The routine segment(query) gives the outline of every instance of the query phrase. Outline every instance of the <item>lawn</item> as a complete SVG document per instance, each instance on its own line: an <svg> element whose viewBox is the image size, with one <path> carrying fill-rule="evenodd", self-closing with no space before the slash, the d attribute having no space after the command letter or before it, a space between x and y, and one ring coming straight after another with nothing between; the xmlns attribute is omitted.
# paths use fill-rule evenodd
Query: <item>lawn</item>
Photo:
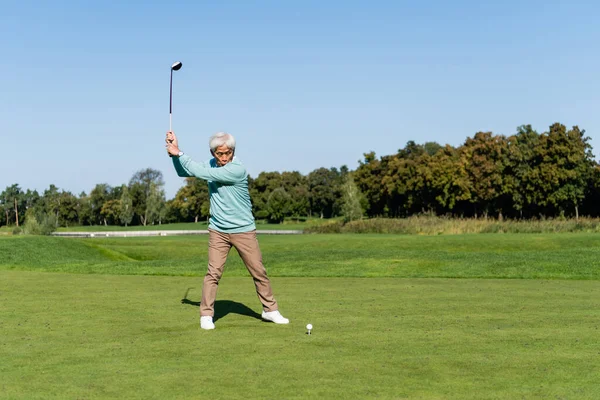
<svg viewBox="0 0 600 400"><path fill-rule="evenodd" d="M282 313L292 321L287 327L259 321L260 308L252 283L235 256L230 258L218 293L215 331L199 330L198 305L206 254L206 237L177 237L81 239L41 237L5 237L0 239L0 395L1 399L192 399L293 398L462 399L600 399L597 372L600 368L600 281L597 276L599 239L593 234L564 234L556 235L474 235L438 236L336 235L258 236ZM306 335L306 323L314 324L313 335Z"/></svg>
<svg viewBox="0 0 600 400"><path fill-rule="evenodd" d="M157 225L140 226L140 225L124 227L124 226L103 225L89 226L59 227L56 232L96 232L119 231L148 231L163 230L167 231L172 230L206 230L208 226L207 221L200 221L197 223L176 223ZM281 224L272 224L260 221L256 223L257 230L303 230L307 226L305 222L291 220Z"/></svg>
<svg viewBox="0 0 600 400"><path fill-rule="evenodd" d="M330 277L481 278L600 279L600 234L579 233L575 234L480 234L429 236L365 234L297 235L259 235L264 261L270 275L276 277ZM0 269L13 269L80 273L169 275L200 276L205 273L208 236L193 236L132 238L98 238L92 239L14 236L1 238L0 245ZM229 258L226 270L227 276L248 276L239 256Z"/></svg>

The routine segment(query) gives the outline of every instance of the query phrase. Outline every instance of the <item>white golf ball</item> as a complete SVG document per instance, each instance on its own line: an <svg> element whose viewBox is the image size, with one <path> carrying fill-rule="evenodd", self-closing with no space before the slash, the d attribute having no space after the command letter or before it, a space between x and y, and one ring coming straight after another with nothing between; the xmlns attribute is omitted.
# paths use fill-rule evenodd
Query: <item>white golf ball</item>
<svg viewBox="0 0 600 400"><path fill-rule="evenodd" d="M306 329L311 330L313 328L312 324L307 324Z"/></svg>

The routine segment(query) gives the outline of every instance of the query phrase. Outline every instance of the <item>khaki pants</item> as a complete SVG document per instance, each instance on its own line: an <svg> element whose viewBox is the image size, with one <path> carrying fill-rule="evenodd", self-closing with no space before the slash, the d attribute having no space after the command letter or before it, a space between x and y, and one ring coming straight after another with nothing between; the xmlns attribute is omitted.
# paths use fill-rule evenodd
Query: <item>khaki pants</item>
<svg viewBox="0 0 600 400"><path fill-rule="evenodd" d="M219 280L221 279L228 254L232 246L236 248L246 266L254 281L257 294L265 312L274 311L278 309L266 271L262 262L262 257L256 235L256 231L230 234L220 232L210 229L209 234L208 265L208 269L204 279L200 312L201 316L214 316L214 305L216 297Z"/></svg>

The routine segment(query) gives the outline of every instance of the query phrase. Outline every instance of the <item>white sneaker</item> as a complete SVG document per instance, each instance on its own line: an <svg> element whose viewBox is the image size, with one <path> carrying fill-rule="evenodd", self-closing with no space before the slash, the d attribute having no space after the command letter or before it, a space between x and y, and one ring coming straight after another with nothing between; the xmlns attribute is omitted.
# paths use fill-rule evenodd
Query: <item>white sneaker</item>
<svg viewBox="0 0 600 400"><path fill-rule="evenodd" d="M213 322L213 317L211 316L201 316L200 321L200 325L202 329L209 330L215 329L215 326Z"/></svg>
<svg viewBox="0 0 600 400"><path fill-rule="evenodd" d="M263 311L262 314L262 319L268 321L273 322L277 324L287 324L289 323L289 319L283 317L277 309L276 311L268 312Z"/></svg>

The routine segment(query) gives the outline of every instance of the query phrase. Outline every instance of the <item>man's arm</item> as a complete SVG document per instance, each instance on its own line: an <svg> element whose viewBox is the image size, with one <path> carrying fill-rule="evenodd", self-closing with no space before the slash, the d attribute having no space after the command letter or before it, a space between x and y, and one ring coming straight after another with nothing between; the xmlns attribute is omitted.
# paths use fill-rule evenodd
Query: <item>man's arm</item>
<svg viewBox="0 0 600 400"><path fill-rule="evenodd" d="M179 159L181 157L176 157L172 156L172 158L173 164L178 176L181 177L190 177L195 176L186 170L183 167Z"/></svg>
<svg viewBox="0 0 600 400"><path fill-rule="evenodd" d="M191 177L194 176L184 169L176 156L178 155L180 151L178 147L178 141L176 136L173 131L168 131L166 135L166 140L165 138L167 153L172 158L174 167L179 177Z"/></svg>
<svg viewBox="0 0 600 400"><path fill-rule="evenodd" d="M212 181L226 184L230 184L242 181L246 176L246 170L241 164L229 163L222 167L212 168L206 163L200 163L194 162L188 155L183 155L180 157L173 157L173 163L177 171L179 176L194 176L208 181ZM184 173L188 175L181 175L180 172Z"/></svg>

